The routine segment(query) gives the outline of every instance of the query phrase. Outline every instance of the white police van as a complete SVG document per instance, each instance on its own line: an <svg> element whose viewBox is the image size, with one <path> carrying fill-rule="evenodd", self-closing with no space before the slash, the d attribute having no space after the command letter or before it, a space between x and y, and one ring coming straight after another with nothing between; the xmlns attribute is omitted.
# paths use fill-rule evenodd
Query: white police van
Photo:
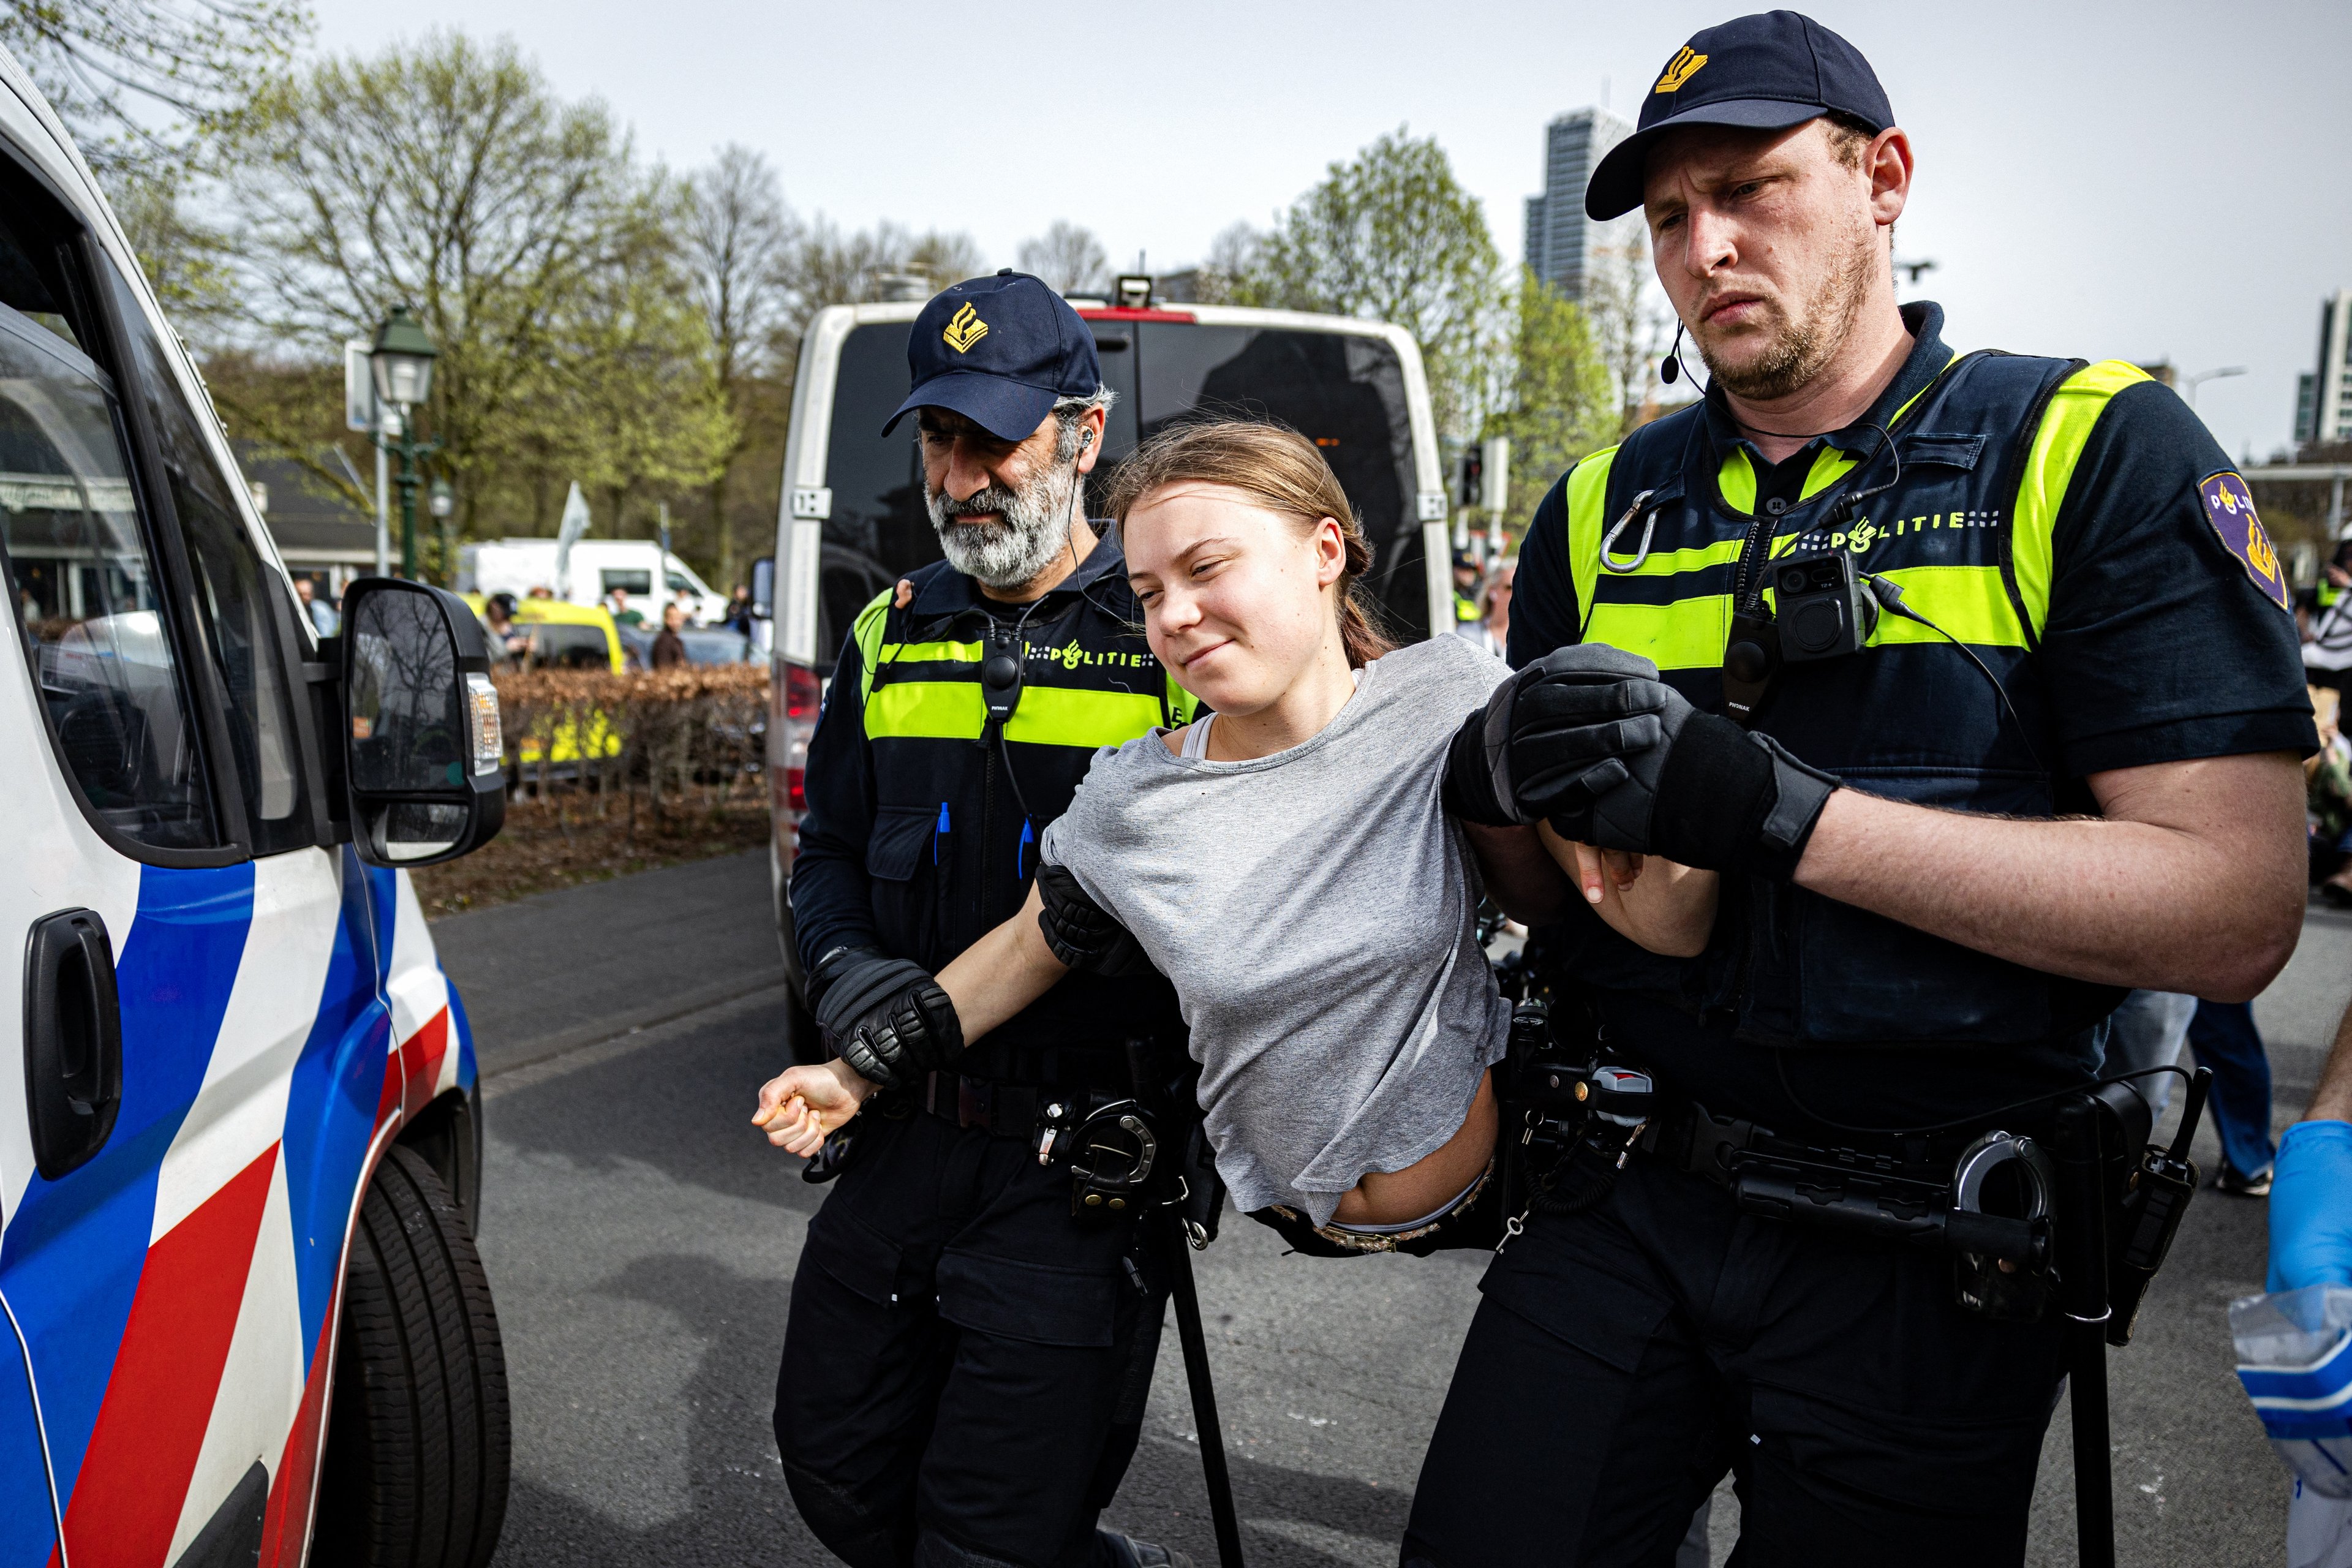
<svg viewBox="0 0 2352 1568"><path fill-rule="evenodd" d="M1095 336L1104 379L1117 393L1090 490L1096 495L1138 442L1171 425L1222 414L1276 419L1316 441L1358 510L1375 556L1364 583L1400 637L1418 639L1452 625L1446 494L1426 376L1416 341L1402 327L1349 317L1196 303L1153 304L1149 278L1120 279L1118 303L1072 300ZM773 617L775 675L767 742L773 827L771 847L776 919L787 967L797 976L787 889L802 815L804 759L826 679L856 612L899 576L942 555L925 505L919 458L909 429L881 437L879 431L908 393L907 339L921 300L829 307L814 315L802 342L788 437L775 557L754 567L754 605Z"/></svg>
<svg viewBox="0 0 2352 1568"><path fill-rule="evenodd" d="M0 664L0 931L23 948L0 998L0 1568L108 1564L485 1563L496 1543L507 1488L507 1403L497 1321L470 1236L480 1148L472 1041L402 868L459 855L496 832L502 811L497 711L478 623L451 595L376 579L354 586L339 640L317 638L252 506L200 383L64 128L15 61L0 52L0 569L10 591Z"/></svg>

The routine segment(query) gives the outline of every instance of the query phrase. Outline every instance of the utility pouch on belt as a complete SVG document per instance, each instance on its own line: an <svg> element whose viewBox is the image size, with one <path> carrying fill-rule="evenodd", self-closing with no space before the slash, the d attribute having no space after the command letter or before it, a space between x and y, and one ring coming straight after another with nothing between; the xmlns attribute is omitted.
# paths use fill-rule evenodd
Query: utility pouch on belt
<svg viewBox="0 0 2352 1568"><path fill-rule="evenodd" d="M1603 1063L1601 1035L1577 998L1562 999L1558 1009L1538 997L1516 1005L1498 1093L1504 1106L1500 1213L1519 1215L1529 1210L1559 1215L1591 1209L1607 1197L1643 1121L1651 1112L1654 1092L1648 1075Z"/></svg>

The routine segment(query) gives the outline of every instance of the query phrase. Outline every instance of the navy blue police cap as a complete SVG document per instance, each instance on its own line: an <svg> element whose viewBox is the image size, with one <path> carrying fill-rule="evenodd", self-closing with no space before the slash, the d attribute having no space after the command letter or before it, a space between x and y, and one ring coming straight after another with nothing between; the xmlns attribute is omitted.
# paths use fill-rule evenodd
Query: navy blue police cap
<svg viewBox="0 0 2352 1568"><path fill-rule="evenodd" d="M1895 123L1890 102L1868 61L1846 39L1799 13L1779 10L1735 19L1695 34L1669 61L1643 100L1636 131L1609 152L1593 172L1584 199L1590 218L1609 220L1642 206L1647 152L1665 133L1684 126L1714 125L1765 130L1786 129L1834 111L1853 118L1875 134Z"/></svg>
<svg viewBox="0 0 2352 1568"><path fill-rule="evenodd" d="M907 349L913 389L882 428L885 436L909 412L929 405L962 414L1001 439L1019 442L1035 432L1057 399L1093 396L1102 383L1093 334L1066 300L1038 279L1009 269L954 284L928 302L915 321Z"/></svg>

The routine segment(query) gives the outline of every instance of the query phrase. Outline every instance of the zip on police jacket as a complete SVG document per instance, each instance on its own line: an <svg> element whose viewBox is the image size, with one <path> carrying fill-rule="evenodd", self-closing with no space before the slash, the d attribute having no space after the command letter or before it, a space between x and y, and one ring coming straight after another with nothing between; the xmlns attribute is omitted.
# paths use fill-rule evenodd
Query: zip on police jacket
<svg viewBox="0 0 2352 1568"><path fill-rule="evenodd" d="M1580 462L1546 500L1524 552L1510 644L1515 667L1569 641L1600 641L1650 658L1697 706L1721 712L1723 659L1735 606L1772 602L1770 563L1832 551L1899 586L1906 603L1941 630L1883 613L1864 647L1842 658L1783 664L1753 727L1858 789L1925 805L2035 819L2097 810L2084 777L2116 767L2311 744L2284 571L2262 531L2243 480L2179 400L2133 366L1983 353L1956 356L1939 342L1940 310L1916 303L1904 310L1916 344L1876 408L1767 476L1712 395ZM2123 994L2007 962L1790 885L1729 879L1709 951L1693 961L1652 956L1605 931L1576 933L1576 968L1594 984L1732 1019L1741 1039L1814 1045L2021 1045L2075 1034L2103 1018ZM1999 678L2003 698L1954 638Z"/></svg>
<svg viewBox="0 0 2352 1568"><path fill-rule="evenodd" d="M807 806L790 888L796 948L805 967L841 945L868 946L937 971L1026 901L1044 827L1064 812L1097 751L1191 719L1193 704L1150 652L1117 542L1103 536L1073 574L1030 606L989 602L972 579L940 562L909 574L914 596L901 611L887 590L865 606L845 641L808 750L804 785ZM1039 1071L1038 1052L1108 1052L1087 1074L1123 1082L1123 1042L1138 1035L1176 1039L1181 1027L1172 988L1158 975L1118 980L1074 973L970 1051L959 1069L980 1078L1025 1079ZM1024 673L1019 702L1000 738L986 717L981 676L992 628L1013 630Z"/></svg>

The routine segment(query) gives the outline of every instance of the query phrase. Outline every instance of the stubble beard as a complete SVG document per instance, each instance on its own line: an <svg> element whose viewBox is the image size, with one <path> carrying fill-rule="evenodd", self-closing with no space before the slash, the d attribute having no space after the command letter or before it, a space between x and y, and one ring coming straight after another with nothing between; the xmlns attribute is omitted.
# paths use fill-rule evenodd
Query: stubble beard
<svg viewBox="0 0 2352 1568"><path fill-rule="evenodd" d="M1778 301L1766 301L1780 329L1760 353L1738 365L1722 362L1707 344L1693 334L1710 375L1729 393L1751 403L1769 403L1796 393L1815 378L1843 350L1862 313L1874 271L1877 237L1874 225L1857 233L1814 295L1802 319L1791 322Z"/></svg>
<svg viewBox="0 0 2352 1568"><path fill-rule="evenodd" d="M1074 461L1058 461L1016 490L993 484L959 502L926 487L926 506L949 564L990 588L1013 591L1035 580L1070 543L1077 475ZM996 513L993 521L964 521L958 519Z"/></svg>

